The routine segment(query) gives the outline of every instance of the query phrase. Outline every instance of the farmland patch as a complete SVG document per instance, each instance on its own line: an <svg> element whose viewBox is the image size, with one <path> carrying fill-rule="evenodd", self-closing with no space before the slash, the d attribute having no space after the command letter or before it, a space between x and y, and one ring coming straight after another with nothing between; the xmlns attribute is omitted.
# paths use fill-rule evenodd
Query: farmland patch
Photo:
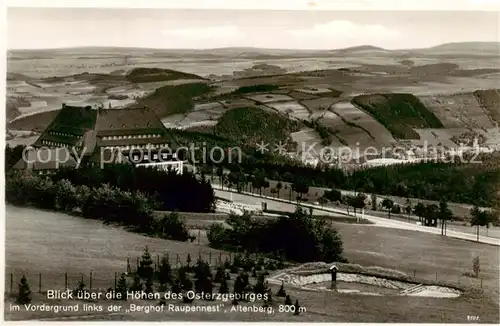
<svg viewBox="0 0 500 326"><path fill-rule="evenodd" d="M391 94L382 94L364 95L358 96L353 99L353 103L359 106L368 112L392 133L394 137L402 139L418 139L419 135L411 128L439 128L444 127L432 112L427 109L416 97L411 94L396 93Z"/></svg>
<svg viewBox="0 0 500 326"><path fill-rule="evenodd" d="M303 153L308 151L308 149L312 146L313 150L308 152L312 154L320 153L322 146L321 144L322 140L320 136L317 131L311 128L302 128L301 130L290 134L293 141L297 142L297 152L299 155Z"/></svg>
<svg viewBox="0 0 500 326"><path fill-rule="evenodd" d="M441 95L426 96L418 97L422 102L443 124L445 128L455 128L459 127L478 128L492 128L493 125L484 111L480 106L475 96L471 93L463 93L459 94Z"/></svg>
<svg viewBox="0 0 500 326"><path fill-rule="evenodd" d="M309 112L305 107L298 103L293 101L294 102L283 102L271 103L267 105L275 109L282 114L283 114L293 119L304 120L308 118L310 113Z"/></svg>
<svg viewBox="0 0 500 326"><path fill-rule="evenodd" d="M331 109L338 115L345 119L346 121L354 126L358 126L359 128L363 130L373 139L377 141L379 145L389 145L395 142L394 138L390 132L382 125L370 115L366 113L355 107L352 103L348 102L339 102L334 104L333 104Z"/></svg>
<svg viewBox="0 0 500 326"><path fill-rule="evenodd" d="M331 97L323 97L319 98L305 100L301 100L300 103L309 109L309 111L313 113L322 112L328 111L329 107L333 104L339 101L340 101L340 99Z"/></svg>
<svg viewBox="0 0 500 326"><path fill-rule="evenodd" d="M248 99L262 103L268 103L282 101L291 101L294 99L289 96L281 94L276 94L269 93L265 94L258 94L247 96Z"/></svg>
<svg viewBox="0 0 500 326"><path fill-rule="evenodd" d="M479 90L474 92L474 96L475 96L479 104L485 111L485 112L492 121L493 124L498 125L500 124L500 90L496 89L491 89L487 90Z"/></svg>

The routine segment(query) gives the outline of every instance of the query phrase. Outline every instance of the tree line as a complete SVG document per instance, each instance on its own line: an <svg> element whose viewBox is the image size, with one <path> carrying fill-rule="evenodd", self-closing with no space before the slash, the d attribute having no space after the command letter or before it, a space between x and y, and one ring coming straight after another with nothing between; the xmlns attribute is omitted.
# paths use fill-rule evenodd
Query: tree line
<svg viewBox="0 0 500 326"><path fill-rule="evenodd" d="M54 181L46 177L15 171L8 173L6 177L6 202L17 206L30 206L72 214L77 214L87 218L100 220L106 223L114 223L126 226L135 231L162 238L180 241L192 240L196 239L190 235L184 221L177 212L159 214L155 212L158 206L156 199L140 191L126 191L105 183L90 187L86 185L76 185L67 179L61 179Z"/></svg>
<svg viewBox="0 0 500 326"><path fill-rule="evenodd" d="M304 185L308 187L319 187L352 190L367 193L440 201L445 194L447 201L482 206L492 206L498 198L496 192L497 188L500 183L500 165L489 162L478 164L431 162L392 165L347 172L334 167L313 167L284 160L280 161L272 161L263 156L259 158L253 157L243 157L243 163L227 163L206 167L204 173L218 174L221 168L229 170L234 184L241 185L256 178L286 182L297 185ZM258 182L264 187L266 182Z"/></svg>
<svg viewBox="0 0 500 326"><path fill-rule="evenodd" d="M327 226L325 220L321 218L313 218L299 207L295 212L281 216L274 220L262 219L253 219L247 213L242 216L231 215L226 221L230 228L226 228L221 224L212 224L207 235L210 245L215 248L223 248L229 250L237 250L272 254L281 256L283 259L297 262L318 261L333 262L346 260L342 257L343 245L339 233L334 229Z"/></svg>

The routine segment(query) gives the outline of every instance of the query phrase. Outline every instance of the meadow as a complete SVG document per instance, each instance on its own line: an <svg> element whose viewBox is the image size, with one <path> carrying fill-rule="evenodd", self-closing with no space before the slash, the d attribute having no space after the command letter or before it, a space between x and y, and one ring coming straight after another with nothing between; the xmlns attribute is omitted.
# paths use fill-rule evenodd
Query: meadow
<svg viewBox="0 0 500 326"><path fill-rule="evenodd" d="M491 246L410 231L396 230L366 225L334 223L344 240L345 256L353 263L395 269L411 274L415 272L417 277L433 280L437 276L439 280L457 282L459 277L461 284L473 284L478 287L480 280L459 275L471 271L473 257L480 256L484 295L468 293L455 299L388 296L384 298L346 294L313 292L287 287L287 293L296 298L307 311L298 316L277 312L271 315L260 313L163 313L95 314L81 320L152 320L277 321L396 322L450 322L467 323L467 315L479 316L481 322L498 322L498 306L491 298L498 295L498 247ZM206 247L204 237L200 243L186 243L150 238L105 225L100 222L57 213L7 206L6 217L6 274L14 273L17 283L21 273L25 273L31 283L33 292L37 292L37 273L43 274L43 288L64 286L63 275L67 272L73 283L77 282L81 274L87 275L92 270L94 287L106 288L112 285L114 272L125 272L127 257L131 258L132 263L141 255L144 246L148 246L153 256L169 252L171 256L177 253L190 253L195 258L202 252L216 257L222 252ZM12 312L6 311L6 319L13 320L32 318L50 318L64 320L70 314ZM36 303L47 302L42 294L34 293ZM127 307L130 303L141 304L157 304L142 301L122 303ZM5 299L6 307L14 300L8 294ZM276 311L282 299L274 297ZM195 301L195 305L212 303ZM279 287L271 286L275 294ZM6 291L10 287L6 278ZM228 302L223 308L231 307Z"/></svg>

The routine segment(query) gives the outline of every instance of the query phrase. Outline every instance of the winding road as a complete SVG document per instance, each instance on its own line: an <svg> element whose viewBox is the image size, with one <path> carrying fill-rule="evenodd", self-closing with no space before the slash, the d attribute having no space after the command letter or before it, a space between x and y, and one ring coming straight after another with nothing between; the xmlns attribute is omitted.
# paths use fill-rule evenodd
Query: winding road
<svg viewBox="0 0 500 326"><path fill-rule="evenodd" d="M296 204L287 200L274 198L265 196L261 197L257 195L245 192L237 193L233 191L221 190L220 185L212 184L216 196L222 198L231 200L236 203L254 207L260 208L262 202L266 202L269 210L277 210L285 212L295 212ZM374 226L391 228L409 230L421 232L431 233L439 235L442 234L440 228L428 227L401 221L391 220L366 214L362 217L372 222ZM346 211L333 208L328 208L316 205L302 203L301 206L306 207L313 207L317 214L333 216L354 216L352 215L347 215ZM476 235L474 234L455 231L448 229L446 236L454 238L472 241L476 242ZM481 236L478 242L491 245L500 246L500 239L486 236Z"/></svg>

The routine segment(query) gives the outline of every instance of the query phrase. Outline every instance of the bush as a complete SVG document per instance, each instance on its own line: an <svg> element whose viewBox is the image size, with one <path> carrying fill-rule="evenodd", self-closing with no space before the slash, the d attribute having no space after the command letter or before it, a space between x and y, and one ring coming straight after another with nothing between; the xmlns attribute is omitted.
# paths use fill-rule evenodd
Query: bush
<svg viewBox="0 0 500 326"><path fill-rule="evenodd" d="M300 207L295 213L281 217L276 220L253 220L247 216L232 216L226 221L232 228L222 232L217 228L211 229L215 234L209 234L209 239L217 239L217 242L209 242L212 247L241 248L253 252L275 253L280 252L280 257L297 262L304 262L313 260L331 262L340 260L343 249L342 241L337 231L328 227L324 219L311 219ZM239 267L249 270L256 264L248 258L246 259L237 253L234 258L233 267ZM279 262L276 267L272 262L267 262L265 269L281 268L283 264Z"/></svg>
<svg viewBox="0 0 500 326"><path fill-rule="evenodd" d="M19 286L19 289L17 297L17 303L22 304L30 304L32 299L31 292L29 285L25 276L23 274L23 278L22 276Z"/></svg>
<svg viewBox="0 0 500 326"><path fill-rule="evenodd" d="M473 271L475 275L476 279L479 275L480 271L480 263L479 256L476 256L473 260Z"/></svg>
<svg viewBox="0 0 500 326"><path fill-rule="evenodd" d="M164 215L160 220L157 227L160 231L163 238L172 240L181 241L194 240L192 236L190 236L188 228L186 226L184 219L176 212L172 212L172 213Z"/></svg>

